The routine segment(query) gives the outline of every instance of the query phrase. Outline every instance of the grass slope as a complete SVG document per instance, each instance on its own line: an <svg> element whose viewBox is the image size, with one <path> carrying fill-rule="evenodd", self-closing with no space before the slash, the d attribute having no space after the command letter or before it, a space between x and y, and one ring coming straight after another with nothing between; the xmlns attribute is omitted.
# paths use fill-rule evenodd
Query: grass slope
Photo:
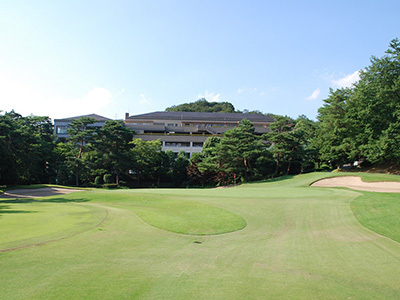
<svg viewBox="0 0 400 300"><path fill-rule="evenodd" d="M400 243L400 194L382 193L372 193L364 192L363 195L357 198L351 202L351 207L357 220L366 227L378 233L388 237Z"/></svg>
<svg viewBox="0 0 400 300"><path fill-rule="evenodd" d="M78 207L91 206L109 213L101 225L64 239L34 247L0 253L1 299L235 299L400 299L400 244L364 228L355 218L349 205L365 193L343 189L308 187L309 183L331 174L314 174L283 178L268 182L248 184L228 189L186 189L182 190L164 189L79 192L58 197L58 201L47 200L42 204L58 206L69 205ZM200 236L173 233L173 222L185 232L208 223L218 226L218 222L205 219L210 212L217 215L226 216L231 228L240 228L242 217L248 225L232 233ZM193 218L199 219L195 226L184 224ZM16 214L0 214L0 222ZM22 210L17 202L13 210ZM162 226L155 224L160 217Z"/></svg>

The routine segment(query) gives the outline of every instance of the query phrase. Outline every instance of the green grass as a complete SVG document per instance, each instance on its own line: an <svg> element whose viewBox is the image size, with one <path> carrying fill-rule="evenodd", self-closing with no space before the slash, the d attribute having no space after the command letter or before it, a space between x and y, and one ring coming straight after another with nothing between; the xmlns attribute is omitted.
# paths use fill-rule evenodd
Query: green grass
<svg viewBox="0 0 400 300"><path fill-rule="evenodd" d="M389 181L400 181L400 175L381 174L373 173L365 173L345 172L340 172L336 173L334 172L333 174L347 175L350 176L357 176L361 177L362 180L366 182L370 182Z"/></svg>
<svg viewBox="0 0 400 300"><path fill-rule="evenodd" d="M310 183L323 177L335 176L339 173L314 173L224 189L181 189L103 190L84 191L45 199L39 202L0 202L0 246L33 244L32 246L0 253L0 299L265 299L400 299L400 245L391 234L399 228L393 223L380 221L388 216L399 201L397 195L389 194L383 198L377 193L360 192L346 189L309 187ZM365 215L365 210L376 217L377 222L389 232L390 239L365 228L356 219L357 214ZM376 199L384 202L377 206ZM374 215L379 206L379 216Z"/></svg>
<svg viewBox="0 0 400 300"><path fill-rule="evenodd" d="M363 195L357 198L351 202L351 207L357 220L366 227L374 231L390 238L400 243L400 194L363 192Z"/></svg>
<svg viewBox="0 0 400 300"><path fill-rule="evenodd" d="M64 238L80 233L95 227L104 219L105 215L104 211L92 206L81 206L66 204L59 204L27 202L13 203L9 201L5 203L0 200L0 251L12 248L24 247Z"/></svg>

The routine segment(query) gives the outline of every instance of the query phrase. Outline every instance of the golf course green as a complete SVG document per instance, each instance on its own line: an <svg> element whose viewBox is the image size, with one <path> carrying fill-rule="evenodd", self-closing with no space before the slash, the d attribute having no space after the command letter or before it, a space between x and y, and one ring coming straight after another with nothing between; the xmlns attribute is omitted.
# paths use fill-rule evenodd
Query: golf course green
<svg viewBox="0 0 400 300"><path fill-rule="evenodd" d="M339 173L311 173L303 175L283 177L263 182L244 184L236 187L212 189L161 189L111 190L95 189L36 199L0 199L0 299L400 299L400 194L356 191L345 188L310 187L310 183L325 177L347 175ZM400 180L400 176L361 174L351 174L361 176L364 181Z"/></svg>

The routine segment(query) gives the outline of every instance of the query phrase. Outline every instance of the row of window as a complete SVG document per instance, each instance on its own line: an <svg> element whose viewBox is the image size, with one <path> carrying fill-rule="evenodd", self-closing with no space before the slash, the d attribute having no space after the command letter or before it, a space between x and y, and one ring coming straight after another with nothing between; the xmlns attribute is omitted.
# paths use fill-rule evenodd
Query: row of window
<svg viewBox="0 0 400 300"><path fill-rule="evenodd" d="M190 142L165 142L165 146L168 147L190 147ZM194 142L193 145L193 147L203 147L203 143L199 142Z"/></svg>

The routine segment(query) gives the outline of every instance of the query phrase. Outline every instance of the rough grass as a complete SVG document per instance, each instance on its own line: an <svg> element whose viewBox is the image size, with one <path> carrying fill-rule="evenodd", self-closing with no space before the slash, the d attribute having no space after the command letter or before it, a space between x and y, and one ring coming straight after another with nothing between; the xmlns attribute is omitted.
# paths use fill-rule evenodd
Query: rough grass
<svg viewBox="0 0 400 300"><path fill-rule="evenodd" d="M354 216L350 206L368 193L336 188L308 187L311 182L333 174L315 173L305 175L282 178L267 182L247 184L235 188L219 189L164 189L102 191L84 191L47 199L37 205L43 204L43 214L51 218L50 208L61 213L65 209L67 224L78 224L80 218L74 209L91 208L108 215L100 225L69 237L32 247L0 253L0 299L253 299L400 299L400 244L363 227ZM207 223L219 226L218 218L207 220L209 212L219 217L229 213L228 221L238 225L237 215L248 223L243 229L224 234L206 235L187 235L173 232L171 223L180 228L193 228L189 221L195 218L205 222L199 228ZM7 232L0 236L0 241L13 230L9 222L18 214L1 214L5 209L0 209L0 221ZM11 210L23 210L24 203L15 203ZM31 214L22 214L27 217L20 225L29 224ZM83 221L89 216L87 211L81 215ZM150 224L161 219L161 225ZM389 229L393 225L383 225Z"/></svg>
<svg viewBox="0 0 400 300"><path fill-rule="evenodd" d="M363 195L357 198L351 202L351 207L357 220L366 227L378 233L388 237L400 243L400 194L363 192Z"/></svg>

